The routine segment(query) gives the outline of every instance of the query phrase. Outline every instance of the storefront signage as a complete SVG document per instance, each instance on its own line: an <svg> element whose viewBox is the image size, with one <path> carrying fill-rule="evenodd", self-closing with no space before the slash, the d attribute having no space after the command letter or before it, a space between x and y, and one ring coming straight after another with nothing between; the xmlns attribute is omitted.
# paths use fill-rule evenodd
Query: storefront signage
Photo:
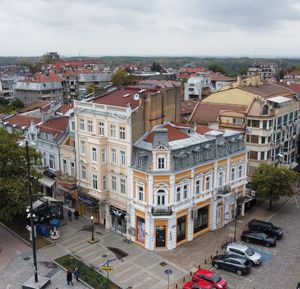
<svg viewBox="0 0 300 289"><path fill-rule="evenodd" d="M127 213L123 211L113 207L111 207L110 210L111 214L112 214L118 217L124 218L126 214Z"/></svg>
<svg viewBox="0 0 300 289"><path fill-rule="evenodd" d="M78 200L81 201L89 206L93 206L92 207L97 205L99 203L96 200L91 197L88 196L81 193L78 193Z"/></svg>

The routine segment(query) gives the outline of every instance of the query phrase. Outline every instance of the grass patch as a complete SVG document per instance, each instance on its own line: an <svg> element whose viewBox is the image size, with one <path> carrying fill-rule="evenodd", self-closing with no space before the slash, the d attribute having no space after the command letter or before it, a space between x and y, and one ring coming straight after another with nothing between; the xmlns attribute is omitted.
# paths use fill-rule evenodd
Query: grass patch
<svg viewBox="0 0 300 289"><path fill-rule="evenodd" d="M73 269L77 266L80 272L80 278L85 282L91 286L96 289L120 289L117 285L108 280L99 273L92 268L88 266L84 263L76 258L68 254L57 259L55 259L56 262L66 269L74 270Z"/></svg>
<svg viewBox="0 0 300 289"><path fill-rule="evenodd" d="M27 222L21 218L13 218L9 221L5 220L0 220L1 222L13 231L18 235L24 239L29 242L31 242L29 238L29 232L26 228ZM37 233L36 244L37 249L40 249L44 247L52 244L53 243L43 237L38 234Z"/></svg>

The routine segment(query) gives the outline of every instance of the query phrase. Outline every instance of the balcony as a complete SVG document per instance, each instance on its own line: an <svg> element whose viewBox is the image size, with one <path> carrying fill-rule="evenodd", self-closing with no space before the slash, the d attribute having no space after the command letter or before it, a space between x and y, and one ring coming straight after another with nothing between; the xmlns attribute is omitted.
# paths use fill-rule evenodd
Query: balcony
<svg viewBox="0 0 300 289"><path fill-rule="evenodd" d="M168 216L172 215L173 212L171 207L154 207L156 208L152 208L152 215L155 216Z"/></svg>

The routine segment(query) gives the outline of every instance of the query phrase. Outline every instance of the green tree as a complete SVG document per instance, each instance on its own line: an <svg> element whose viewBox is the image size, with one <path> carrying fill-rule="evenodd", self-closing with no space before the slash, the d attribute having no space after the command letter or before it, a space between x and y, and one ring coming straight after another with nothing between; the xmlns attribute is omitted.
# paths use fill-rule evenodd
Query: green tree
<svg viewBox="0 0 300 289"><path fill-rule="evenodd" d="M128 73L124 70L120 69L122 70L119 70L115 73L113 74L112 79L113 85L118 86L122 86L134 84L136 81L136 77L132 74Z"/></svg>
<svg viewBox="0 0 300 289"><path fill-rule="evenodd" d="M99 88L96 84L92 83L88 85L86 93L88 94L86 95L93 93L95 93L98 89L99 91Z"/></svg>
<svg viewBox="0 0 300 289"><path fill-rule="evenodd" d="M256 191L256 196L264 199L269 201L269 210L271 210L273 201L278 201L281 196L289 196L293 194L292 186L296 181L298 177L297 173L285 167L273 166L264 162L252 173L251 188Z"/></svg>
<svg viewBox="0 0 300 289"><path fill-rule="evenodd" d="M19 145L18 143L21 139L20 135L7 133L4 129L0 128L0 172L0 219L5 220L9 220L16 216L21 216L25 214L25 210L29 203L27 175L27 171L26 152L25 147ZM29 148L30 161L31 165L31 171L30 173L33 178L32 185L32 191L37 192L40 186L37 180L40 176L33 166L40 163L40 154L33 149Z"/></svg>
<svg viewBox="0 0 300 289"><path fill-rule="evenodd" d="M17 97L11 104L10 103L11 107L18 109L20 109L24 107L24 103L19 99Z"/></svg>
<svg viewBox="0 0 300 289"><path fill-rule="evenodd" d="M157 63L154 61L151 66L151 71L156 72L162 72L163 70L163 69L159 63Z"/></svg>
<svg viewBox="0 0 300 289"><path fill-rule="evenodd" d="M226 74L226 72L225 68L221 65L215 62L211 62L208 66L208 70L215 72L219 72L223 74Z"/></svg>

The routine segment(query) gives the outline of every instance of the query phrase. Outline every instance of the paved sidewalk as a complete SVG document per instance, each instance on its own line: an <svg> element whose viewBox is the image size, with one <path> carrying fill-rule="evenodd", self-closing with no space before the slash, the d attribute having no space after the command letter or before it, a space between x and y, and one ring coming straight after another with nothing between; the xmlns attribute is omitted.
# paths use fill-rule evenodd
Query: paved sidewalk
<svg viewBox="0 0 300 289"><path fill-rule="evenodd" d="M109 278L123 288L129 288L158 289L167 287L167 275L163 272L167 269L171 269L173 273L170 277L170 283L174 283L189 272L179 267L172 262L165 259L156 253L144 249L139 246L127 241L126 239L109 230L104 229L103 226L95 225L95 238L99 239L99 243L91 244L87 241L91 239L91 230L90 221L82 217L77 220L69 221L60 227L61 238L56 241L56 245L39 251L49 256L54 259L66 254L71 253L79 258L92 267L98 268L105 263L106 260L116 258L111 264L113 267L113 271L109 273ZM101 272L105 275L107 273Z"/></svg>

